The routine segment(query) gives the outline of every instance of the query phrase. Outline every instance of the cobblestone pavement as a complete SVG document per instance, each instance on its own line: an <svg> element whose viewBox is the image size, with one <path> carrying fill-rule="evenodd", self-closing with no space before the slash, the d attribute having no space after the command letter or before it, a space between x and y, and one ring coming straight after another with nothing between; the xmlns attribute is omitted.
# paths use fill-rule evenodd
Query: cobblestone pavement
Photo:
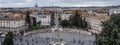
<svg viewBox="0 0 120 45"><path fill-rule="evenodd" d="M32 33L34 34L30 34L25 36L16 36L14 39L14 44L17 45L50 45L48 44L52 41L54 41L55 34L53 33ZM78 33L72 32L61 32L60 35L61 41L63 41L67 42L66 45L94 45L95 36L94 35L90 35ZM3 42L4 38L1 37L0 40L0 42Z"/></svg>

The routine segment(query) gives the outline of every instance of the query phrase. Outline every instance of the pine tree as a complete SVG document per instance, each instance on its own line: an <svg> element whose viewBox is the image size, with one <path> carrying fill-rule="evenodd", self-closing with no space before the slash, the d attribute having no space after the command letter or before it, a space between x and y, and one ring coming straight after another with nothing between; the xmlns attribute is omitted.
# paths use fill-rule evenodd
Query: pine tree
<svg viewBox="0 0 120 45"><path fill-rule="evenodd" d="M54 19L55 21L54 17L54 13L56 12L50 12L52 13L51 16L52 14L51 19L50 25L53 26L55 25Z"/></svg>
<svg viewBox="0 0 120 45"><path fill-rule="evenodd" d="M33 19L33 26L36 26L36 18L35 17L31 18Z"/></svg>
<svg viewBox="0 0 120 45"><path fill-rule="evenodd" d="M68 20L64 20L60 22L60 25L63 27L67 27L69 25L69 21Z"/></svg>
<svg viewBox="0 0 120 45"><path fill-rule="evenodd" d="M36 24L40 24L38 25L41 26L41 21L40 21Z"/></svg>
<svg viewBox="0 0 120 45"><path fill-rule="evenodd" d="M29 10L26 14L26 25L27 23L30 29L31 26L31 21L29 13Z"/></svg>
<svg viewBox="0 0 120 45"><path fill-rule="evenodd" d="M4 40L3 45L14 45L13 38L13 32L8 32L6 35L5 39Z"/></svg>
<svg viewBox="0 0 120 45"><path fill-rule="evenodd" d="M86 28L87 27L87 23L83 18L78 12L77 10L74 15L71 17L70 18L70 24L72 27L81 28Z"/></svg>
<svg viewBox="0 0 120 45"><path fill-rule="evenodd" d="M30 23L31 19L30 21L29 10L26 15L26 23Z"/></svg>
<svg viewBox="0 0 120 45"><path fill-rule="evenodd" d="M110 19L106 21L102 22L103 30L101 33L96 35L96 45L120 45L120 17L119 19L120 15L120 14L116 14L112 15Z"/></svg>

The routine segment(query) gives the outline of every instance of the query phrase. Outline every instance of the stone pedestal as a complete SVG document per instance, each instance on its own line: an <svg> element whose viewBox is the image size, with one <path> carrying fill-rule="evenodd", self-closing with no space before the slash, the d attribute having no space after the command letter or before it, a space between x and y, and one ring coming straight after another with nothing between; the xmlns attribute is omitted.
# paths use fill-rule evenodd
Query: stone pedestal
<svg viewBox="0 0 120 45"><path fill-rule="evenodd" d="M67 43L63 41L64 42L50 42L50 45L65 45Z"/></svg>

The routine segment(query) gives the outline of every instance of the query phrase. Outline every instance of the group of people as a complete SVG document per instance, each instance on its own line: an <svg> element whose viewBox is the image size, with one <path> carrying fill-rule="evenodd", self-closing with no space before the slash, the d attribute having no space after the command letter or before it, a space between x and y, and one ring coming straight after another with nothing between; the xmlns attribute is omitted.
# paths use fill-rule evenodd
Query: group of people
<svg viewBox="0 0 120 45"><path fill-rule="evenodd" d="M54 39L54 37L42 37L32 38L31 36L31 39L20 39L22 38L18 39L19 41L19 43L23 43L21 42L28 43L25 45L32 45L30 44L35 45L43 44L46 45L50 45L48 44L52 41L56 41ZM94 41L89 40L87 41L81 40L71 39L71 41L65 41L67 42L66 45L78 44L79 45L86 45L86 43L90 45L94 45ZM60 39L60 41L64 41L64 39ZM25 44L20 44L22 45L23 45ZM15 44L18 45L19 45L19 44ZM29 36L29 38L30 38L30 37Z"/></svg>
<svg viewBox="0 0 120 45"><path fill-rule="evenodd" d="M15 45L41 45L39 44L44 45L49 45L51 43L49 42L55 41L55 40L54 36L46 36L40 35L36 33L37 34L34 34L23 36L18 37L14 38ZM60 41L65 41L67 43L64 45L94 45L95 44L93 40L85 40L73 38L69 40L62 38L61 37Z"/></svg>
<svg viewBox="0 0 120 45"><path fill-rule="evenodd" d="M67 44L70 44L68 45L73 44L85 45L94 45L96 43L94 41L90 40L80 40L72 39L72 40L67 42Z"/></svg>

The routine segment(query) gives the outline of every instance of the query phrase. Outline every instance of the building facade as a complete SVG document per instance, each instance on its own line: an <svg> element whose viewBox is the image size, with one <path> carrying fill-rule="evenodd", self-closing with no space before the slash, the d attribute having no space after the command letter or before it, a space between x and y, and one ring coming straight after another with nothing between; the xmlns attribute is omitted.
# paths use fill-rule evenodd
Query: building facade
<svg viewBox="0 0 120 45"><path fill-rule="evenodd" d="M11 31L15 34L19 34L21 31L25 31L27 28L27 26L25 24L25 19L19 18L1 18L0 21L0 32L1 30L4 34L5 33L9 31Z"/></svg>
<svg viewBox="0 0 120 45"><path fill-rule="evenodd" d="M40 24L40 25L49 26L51 21L51 17L50 19L51 15L50 14L42 13L37 14L39 13L35 14L31 14L30 16L37 18L36 19L37 24L41 23Z"/></svg>
<svg viewBox="0 0 120 45"><path fill-rule="evenodd" d="M88 22L90 31L89 29L89 31L93 32L94 33L98 33L102 30L101 21L94 19L89 19L87 20Z"/></svg>
<svg viewBox="0 0 120 45"><path fill-rule="evenodd" d="M72 14L61 14L61 19L64 20L69 20L69 19Z"/></svg>
<svg viewBox="0 0 120 45"><path fill-rule="evenodd" d="M117 9L110 9L109 11L109 15L116 14L120 14L120 8L115 8Z"/></svg>
<svg viewBox="0 0 120 45"><path fill-rule="evenodd" d="M88 16L90 17L86 17L86 21L88 22L89 31L93 33L97 33L97 34L101 32L103 27L102 26L102 21L105 21L109 19L109 17L107 16Z"/></svg>

